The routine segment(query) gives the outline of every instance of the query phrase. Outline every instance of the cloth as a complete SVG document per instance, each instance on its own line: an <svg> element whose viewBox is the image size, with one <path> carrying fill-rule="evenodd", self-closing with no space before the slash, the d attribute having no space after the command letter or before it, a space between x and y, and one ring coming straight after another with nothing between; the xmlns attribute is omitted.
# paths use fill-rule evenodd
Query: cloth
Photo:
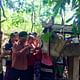
<svg viewBox="0 0 80 80"><path fill-rule="evenodd" d="M40 76L40 80L54 80L54 69L53 65L54 65L52 62L52 60L50 56L49 56L45 53L42 54L41 69Z"/></svg>
<svg viewBox="0 0 80 80"><path fill-rule="evenodd" d="M28 60L27 59L28 49L26 49L21 52L20 51L24 48L24 44L17 44L19 45L15 45L14 44L13 49L12 53L13 51L12 56L12 67L19 70L26 70L28 67L28 61L27 63Z"/></svg>
<svg viewBox="0 0 80 80"><path fill-rule="evenodd" d="M54 77L55 76L51 73L47 73L42 71L41 72L40 80L55 80Z"/></svg>
<svg viewBox="0 0 80 80"><path fill-rule="evenodd" d="M41 68L43 68L44 70L41 69L40 76L40 80L54 80L54 71L53 66L54 65L50 66L44 64L41 64ZM48 71L44 71L47 69L48 69Z"/></svg>
<svg viewBox="0 0 80 80"><path fill-rule="evenodd" d="M40 61L36 61L34 64L34 76L35 80L40 80L40 67L41 69Z"/></svg>
<svg viewBox="0 0 80 80"><path fill-rule="evenodd" d="M3 80L3 73L4 72L0 73L0 80Z"/></svg>
<svg viewBox="0 0 80 80"><path fill-rule="evenodd" d="M45 53L42 54L42 59L41 63L47 65L53 65L51 57L49 56Z"/></svg>
<svg viewBox="0 0 80 80"><path fill-rule="evenodd" d="M8 75L10 76L7 76L6 80L18 80L20 77L20 80L31 80L29 77L31 76L28 74L28 70L17 70L13 68L12 69L8 71Z"/></svg>

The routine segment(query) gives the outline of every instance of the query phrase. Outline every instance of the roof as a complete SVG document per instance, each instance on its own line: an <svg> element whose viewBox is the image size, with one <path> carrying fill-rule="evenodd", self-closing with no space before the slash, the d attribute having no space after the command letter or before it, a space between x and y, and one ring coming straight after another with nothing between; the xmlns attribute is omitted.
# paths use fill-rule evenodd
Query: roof
<svg viewBox="0 0 80 80"><path fill-rule="evenodd" d="M72 29L72 25L64 25L58 24L54 24L52 28L53 28L53 31L58 32L63 32L69 34L73 34Z"/></svg>

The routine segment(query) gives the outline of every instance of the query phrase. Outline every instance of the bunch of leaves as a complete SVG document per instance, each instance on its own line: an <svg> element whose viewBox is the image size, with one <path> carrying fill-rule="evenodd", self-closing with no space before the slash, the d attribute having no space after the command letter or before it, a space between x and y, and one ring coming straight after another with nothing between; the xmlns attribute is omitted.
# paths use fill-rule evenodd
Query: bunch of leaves
<svg viewBox="0 0 80 80"><path fill-rule="evenodd" d="M73 16L66 21L67 22L71 21L73 19L72 31L75 35L80 34L80 0L72 0L72 10L75 10L75 12Z"/></svg>
<svg viewBox="0 0 80 80"><path fill-rule="evenodd" d="M41 35L41 40L44 42L49 42L50 38L51 38L52 32L48 32Z"/></svg>
<svg viewBox="0 0 80 80"><path fill-rule="evenodd" d="M53 9L54 14L55 18L58 13L61 14L62 10L65 12L66 8L65 6L66 4L70 4L71 0L52 0L56 3Z"/></svg>
<svg viewBox="0 0 80 80"><path fill-rule="evenodd" d="M18 13L13 13L12 17L11 15L12 21L12 25L16 26L16 28L19 24L24 23L24 20L23 13L19 12L21 13L16 14Z"/></svg>

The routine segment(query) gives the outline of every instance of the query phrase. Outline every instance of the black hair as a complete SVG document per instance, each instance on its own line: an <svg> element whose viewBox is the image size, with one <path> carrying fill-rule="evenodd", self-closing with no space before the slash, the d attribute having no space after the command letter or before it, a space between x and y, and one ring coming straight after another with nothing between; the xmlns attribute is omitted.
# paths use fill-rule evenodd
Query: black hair
<svg viewBox="0 0 80 80"><path fill-rule="evenodd" d="M31 33L35 36L38 34L35 32Z"/></svg>
<svg viewBox="0 0 80 80"><path fill-rule="evenodd" d="M27 37L27 32L26 31L22 31L19 33L19 37Z"/></svg>
<svg viewBox="0 0 80 80"><path fill-rule="evenodd" d="M15 36L14 33L11 33L10 36L10 38L13 38Z"/></svg>

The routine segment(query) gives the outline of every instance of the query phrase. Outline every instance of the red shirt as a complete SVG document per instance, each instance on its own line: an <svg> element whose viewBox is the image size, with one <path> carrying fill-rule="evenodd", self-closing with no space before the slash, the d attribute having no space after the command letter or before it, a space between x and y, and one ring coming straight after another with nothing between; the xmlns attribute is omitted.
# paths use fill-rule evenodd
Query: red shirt
<svg viewBox="0 0 80 80"><path fill-rule="evenodd" d="M32 54L31 52L28 56L28 66L33 66L36 61L40 61L41 60L42 52L40 48L38 48L39 46L39 41L36 37L35 39L32 40L32 39L27 42L29 46L30 44L32 46L34 50ZM38 51L39 52L36 52L36 48Z"/></svg>
<svg viewBox="0 0 80 80"><path fill-rule="evenodd" d="M18 52L25 47L23 46L25 45L18 44L20 45L14 45L13 47L12 60L12 67L19 70L26 70L28 66L27 59L27 57L28 49L27 49L22 52Z"/></svg>
<svg viewBox="0 0 80 80"><path fill-rule="evenodd" d="M29 67L35 65L33 64L37 61L41 61L42 56L42 52L43 51L39 50L38 54L34 55L30 54L28 56L28 65Z"/></svg>

